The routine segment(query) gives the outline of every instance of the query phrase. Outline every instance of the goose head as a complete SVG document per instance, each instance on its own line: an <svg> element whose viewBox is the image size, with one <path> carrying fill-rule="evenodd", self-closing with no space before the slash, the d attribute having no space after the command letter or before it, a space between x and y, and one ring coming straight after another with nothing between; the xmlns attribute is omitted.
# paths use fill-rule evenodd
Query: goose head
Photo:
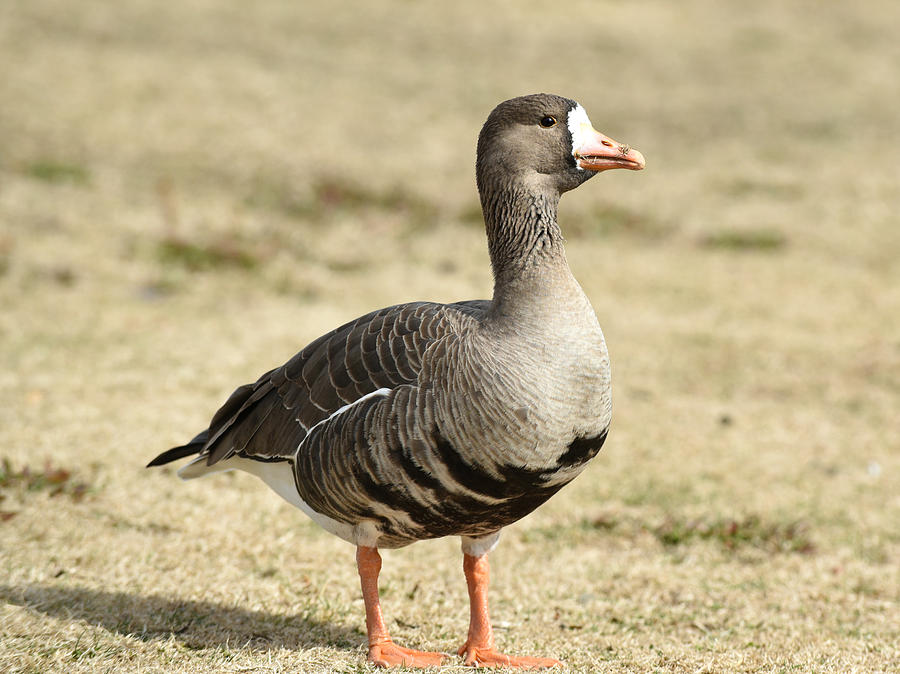
<svg viewBox="0 0 900 674"><path fill-rule="evenodd" d="M645 162L640 152L613 140L594 129L583 107L573 100L550 94L536 94L512 99L499 104L490 114L479 135L477 153L477 171L478 187L482 195L506 186L521 185L532 191L563 193L578 186L597 173L616 168L639 170L644 168Z"/></svg>

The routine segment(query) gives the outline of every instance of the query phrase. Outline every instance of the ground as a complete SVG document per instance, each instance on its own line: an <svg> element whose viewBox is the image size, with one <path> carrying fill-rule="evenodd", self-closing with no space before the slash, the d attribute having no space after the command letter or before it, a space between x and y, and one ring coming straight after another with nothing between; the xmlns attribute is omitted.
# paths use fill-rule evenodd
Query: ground
<svg viewBox="0 0 900 674"><path fill-rule="evenodd" d="M574 672L896 672L900 639L900 117L900 5L888 0L824 5L813 0L596 2L292 3L9 0L0 9L0 669L7 672L366 672L362 604L351 547L323 532L249 475L226 474L184 484L169 470L142 468L157 453L192 437L235 386L254 379L324 331L373 308L413 299L455 300L490 296L491 282L473 179L475 135L493 104L515 95L546 90L579 99L599 130L644 152L647 170L604 174L563 199L560 216L571 266L594 304L612 351L615 419L608 442L586 473L535 513L507 530L492 558L492 607L500 645L510 652L558 657ZM467 605L457 540L439 540L385 553L382 598L397 642L424 649L455 650L466 634Z"/></svg>

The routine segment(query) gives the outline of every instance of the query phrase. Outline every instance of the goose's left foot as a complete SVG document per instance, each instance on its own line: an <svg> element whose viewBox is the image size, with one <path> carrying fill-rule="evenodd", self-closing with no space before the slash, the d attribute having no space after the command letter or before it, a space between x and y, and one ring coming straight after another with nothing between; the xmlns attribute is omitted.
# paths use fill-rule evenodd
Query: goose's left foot
<svg viewBox="0 0 900 674"><path fill-rule="evenodd" d="M561 662L551 658L523 657L506 655L498 652L494 649L493 633L489 616L487 595L489 582L489 567L487 554L476 556L464 554L464 569L470 601L470 623L468 639L458 651L459 655L465 658L465 664L469 666L488 667L501 667L531 669L541 669L562 666Z"/></svg>
<svg viewBox="0 0 900 674"><path fill-rule="evenodd" d="M499 667L529 669L544 669L563 666L561 662L555 659L523 656L513 656L500 653L492 648L482 648L471 646L467 642L459 649L458 654L465 658L465 665L479 667Z"/></svg>

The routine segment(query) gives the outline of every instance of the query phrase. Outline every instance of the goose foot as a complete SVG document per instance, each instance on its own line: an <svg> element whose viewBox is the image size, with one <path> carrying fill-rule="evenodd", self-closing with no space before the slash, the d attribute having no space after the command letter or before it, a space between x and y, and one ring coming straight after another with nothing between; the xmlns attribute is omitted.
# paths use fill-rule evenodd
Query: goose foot
<svg viewBox="0 0 900 674"><path fill-rule="evenodd" d="M554 659L523 656L512 656L497 652L492 648L482 648L470 646L468 642L459 649L458 654L465 658L465 665L477 667L498 667L528 669L546 669L554 667L561 667L562 663Z"/></svg>
<svg viewBox="0 0 900 674"><path fill-rule="evenodd" d="M544 669L563 665L559 661L549 658L524 657L512 656L497 652L494 648L493 632L489 616L487 594L489 582L489 566L487 553L477 556L464 553L463 564L470 601L470 624L468 638L458 651L458 655L463 656L466 666L487 667L501 667L527 669Z"/></svg>
<svg viewBox="0 0 900 674"><path fill-rule="evenodd" d="M399 666L422 668L440 666L445 656L441 653L417 651L398 646L391 641L384 642L370 645L367 660L377 666L385 668Z"/></svg>
<svg viewBox="0 0 900 674"><path fill-rule="evenodd" d="M441 653L417 651L398 646L392 642L383 618L378 593L378 577L381 569L382 561L377 549L373 547L358 546L357 551L357 561L366 613L366 622L369 648L367 660L380 668L402 666L422 668L440 666L445 656Z"/></svg>

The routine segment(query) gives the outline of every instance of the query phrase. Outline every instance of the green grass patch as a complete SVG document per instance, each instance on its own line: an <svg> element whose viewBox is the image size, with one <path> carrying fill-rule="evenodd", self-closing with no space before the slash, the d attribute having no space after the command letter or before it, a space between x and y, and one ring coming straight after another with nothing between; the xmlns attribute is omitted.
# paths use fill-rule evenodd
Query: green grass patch
<svg viewBox="0 0 900 674"><path fill-rule="evenodd" d="M406 221L411 228L416 228L436 217L438 210L435 205L401 185L396 185L381 189L373 188L336 177L320 176L312 181L305 191L277 181L257 180L252 192L244 201L248 206L275 210L293 218L317 222L326 221L340 215L370 212L393 214Z"/></svg>
<svg viewBox="0 0 900 674"><path fill-rule="evenodd" d="M660 521L654 521L644 517L609 511L590 518L585 518L567 526L541 527L529 530L523 534L527 541L556 540L584 543L598 535L635 538L647 533L668 548L690 545L700 541L713 541L729 551L751 547L771 553L812 553L817 549L811 537L809 524L802 520L787 522L772 521L753 514L738 518L711 516L691 518L670 514Z"/></svg>
<svg viewBox="0 0 900 674"><path fill-rule="evenodd" d="M770 252L779 250L785 247L787 242L786 237L776 230L762 228L749 230L727 230L708 234L701 239L701 245L706 248L739 251L749 251Z"/></svg>
<svg viewBox="0 0 900 674"><path fill-rule="evenodd" d="M228 268L251 270L257 267L261 261L261 256L238 241L228 238L219 239L207 242L201 241L193 241L174 235L168 235L158 242L156 250L158 260L165 265L179 266L194 272L207 271Z"/></svg>
<svg viewBox="0 0 900 674"><path fill-rule="evenodd" d="M804 186L798 182L770 181L740 177L719 184L719 189L729 196L740 198L752 198L767 197L773 199L788 201L801 198L805 192Z"/></svg>
<svg viewBox="0 0 900 674"><path fill-rule="evenodd" d="M803 521L796 521L784 523L766 521L756 515L749 515L740 519L728 518L705 518L687 519L670 516L657 525L644 528L666 546L679 546L699 540L709 540L720 543L725 548L732 549L744 546L751 546L771 552L787 552L810 553L816 549L810 536L808 524Z"/></svg>
<svg viewBox="0 0 900 674"><path fill-rule="evenodd" d="M479 200L476 198L467 203L457 214L457 219L465 225L480 228L484 228L484 220L482 208Z"/></svg>
<svg viewBox="0 0 900 674"><path fill-rule="evenodd" d="M10 269L12 256L13 244L12 238L0 236L0 278L6 275Z"/></svg>
<svg viewBox="0 0 900 674"><path fill-rule="evenodd" d="M48 159L43 159L32 162L25 166L24 173L31 178L49 183L71 183L83 185L88 183L90 179L90 172L83 166L66 162Z"/></svg>
<svg viewBox="0 0 900 674"><path fill-rule="evenodd" d="M3 458L0 462L0 504L9 496L14 494L20 497L24 494L30 492L48 492L51 497L66 496L76 502L80 502L91 489L90 485L86 482L74 479L72 471L58 466L54 466L48 459L42 468L33 468L27 465L15 470L8 458ZM0 509L0 522L7 521L15 517L17 511Z"/></svg>
<svg viewBox="0 0 900 674"><path fill-rule="evenodd" d="M647 238L653 238L665 233L667 229L660 221L643 211L637 211L613 204L604 204L586 213L574 213L563 218L560 223L565 235L569 238L576 238L592 236L603 237L622 235L628 235Z"/></svg>

